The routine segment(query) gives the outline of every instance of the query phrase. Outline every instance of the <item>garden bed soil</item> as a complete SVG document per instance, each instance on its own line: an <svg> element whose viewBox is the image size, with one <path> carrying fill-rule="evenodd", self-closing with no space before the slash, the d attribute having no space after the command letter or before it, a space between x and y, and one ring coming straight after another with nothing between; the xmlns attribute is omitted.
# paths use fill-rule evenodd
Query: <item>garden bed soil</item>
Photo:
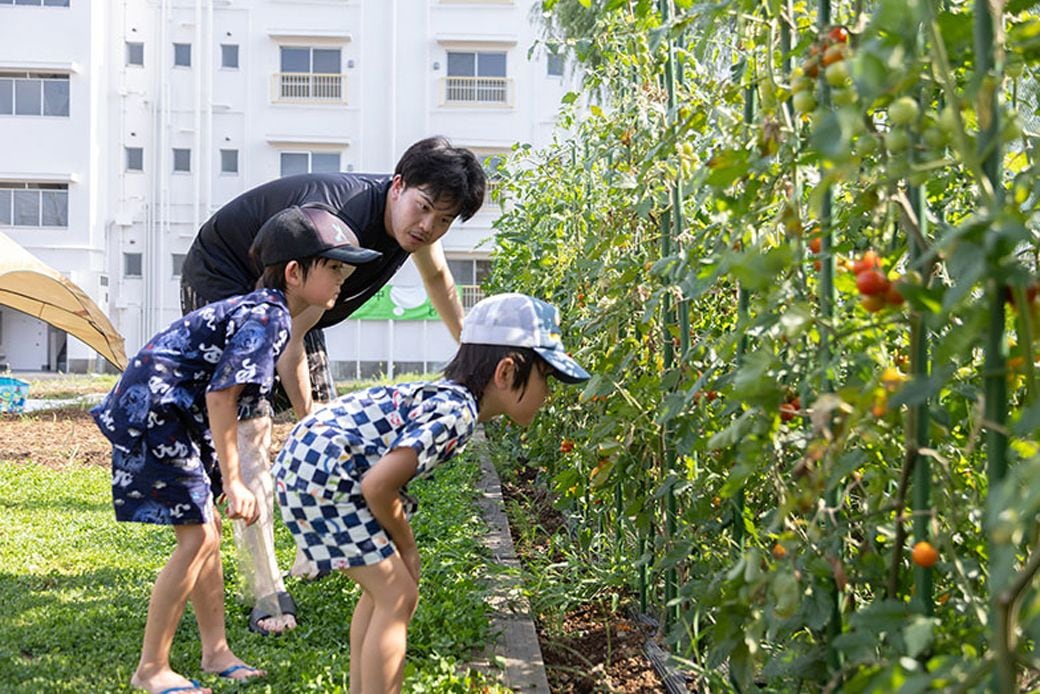
<svg viewBox="0 0 1040 694"><path fill-rule="evenodd" d="M612 608L608 601L584 603L548 624L543 615L534 615L548 681L553 692L614 692L626 694L664 691L664 685L644 652L644 645L653 635L653 629ZM564 524L564 518L553 506L549 494L534 482L534 471L522 466L511 479L502 481L503 499L518 504L534 525L546 532L531 542L514 534L513 540L519 560L523 563L535 553L544 553L548 538Z"/></svg>
<svg viewBox="0 0 1040 694"><path fill-rule="evenodd" d="M0 414L0 461L31 462L53 468L58 468L71 464L109 466L111 459L111 446L98 429L86 408L78 407L67 407L24 415ZM277 418L274 425L272 451L278 450L293 425L293 421Z"/></svg>

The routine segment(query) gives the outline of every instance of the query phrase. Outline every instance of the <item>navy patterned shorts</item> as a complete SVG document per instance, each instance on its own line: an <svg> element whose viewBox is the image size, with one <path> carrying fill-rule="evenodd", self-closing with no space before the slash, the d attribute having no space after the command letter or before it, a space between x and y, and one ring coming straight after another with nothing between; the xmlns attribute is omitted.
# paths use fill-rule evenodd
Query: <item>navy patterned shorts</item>
<svg viewBox="0 0 1040 694"><path fill-rule="evenodd" d="M112 484L113 500L117 520L169 525L205 524L213 518L214 498L222 493L222 484L219 469L214 461L206 465L196 443L186 439L185 443L192 454L179 458L158 458L149 449L144 440L139 439L139 444L128 450L113 446Z"/></svg>

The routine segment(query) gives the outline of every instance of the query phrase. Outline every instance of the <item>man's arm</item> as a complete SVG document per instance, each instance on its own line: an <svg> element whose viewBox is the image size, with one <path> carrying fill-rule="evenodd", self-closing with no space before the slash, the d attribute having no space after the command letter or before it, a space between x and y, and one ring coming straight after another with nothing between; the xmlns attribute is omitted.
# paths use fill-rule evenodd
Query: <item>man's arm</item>
<svg viewBox="0 0 1040 694"><path fill-rule="evenodd" d="M303 340L306 333L315 326L325 311L322 306L311 306L292 319L291 337L276 365L283 387L297 417L302 418L311 412L313 405L312 387L306 353Z"/></svg>
<svg viewBox="0 0 1040 694"><path fill-rule="evenodd" d="M429 299L456 341L460 340L464 311L440 241L431 245L422 247L413 253L412 257L419 272Z"/></svg>

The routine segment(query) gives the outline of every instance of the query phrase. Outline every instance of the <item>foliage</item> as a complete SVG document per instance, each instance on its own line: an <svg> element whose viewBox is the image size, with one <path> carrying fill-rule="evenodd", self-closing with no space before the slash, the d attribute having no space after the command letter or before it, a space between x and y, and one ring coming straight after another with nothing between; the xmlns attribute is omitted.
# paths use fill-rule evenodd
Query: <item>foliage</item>
<svg viewBox="0 0 1040 694"><path fill-rule="evenodd" d="M156 574L172 550L172 533L162 527L116 523L112 517L108 469L72 465L60 470L0 460L0 506L5 520L0 539L0 599L6 607L0 615L0 681L8 692L126 691L138 657L148 599ZM484 580L491 561L473 540L483 528L474 504L479 467L469 458L439 469L435 477L410 485L422 508L413 523L423 560L422 598L410 632L406 690L446 692L499 691L492 678L466 668L465 660L490 639ZM339 574L315 582L295 582L289 586L302 613L299 629L282 637L264 639L246 632L246 611L231 594L239 579L234 561L225 561L226 571L229 641L241 657L268 670L269 676L248 688L252 691L285 692L301 691L346 692L348 688L348 626L356 595L354 584ZM199 642L190 607L175 636L172 661L176 670L199 677ZM277 525L276 540L281 566L292 561L293 543L284 526ZM202 676L205 685L221 687L214 676ZM225 550L234 545L225 537Z"/></svg>
<svg viewBox="0 0 1040 694"><path fill-rule="evenodd" d="M1036 400L1038 136L1015 110L1036 108L1038 18L1033 1L1011 2L987 35L983 3L891 0L808 3L676 0L665 17L657 3L562 0L542 4L556 15L553 31L586 48L586 89L603 89L606 105L582 107L577 92L565 98L556 141L544 150L517 145L496 190L508 212L499 220L491 289L531 292L561 307L567 343L595 375L583 390L558 389L536 428L524 434L499 429L495 441L543 470L564 511L578 519L578 548L613 547L596 561L636 568L626 575L668 626L668 639L710 683L723 688L765 682L771 690L843 685L846 690L981 686L996 672L1004 684L1034 674L1033 641L1040 629L1036 585L1037 508L1029 482L1040 463L1040 405ZM877 252L884 283L898 293L872 304L850 267L870 249ZM927 539L939 550L939 562L927 571L909 562L914 541ZM849 27L838 70L824 70L833 24Z"/></svg>

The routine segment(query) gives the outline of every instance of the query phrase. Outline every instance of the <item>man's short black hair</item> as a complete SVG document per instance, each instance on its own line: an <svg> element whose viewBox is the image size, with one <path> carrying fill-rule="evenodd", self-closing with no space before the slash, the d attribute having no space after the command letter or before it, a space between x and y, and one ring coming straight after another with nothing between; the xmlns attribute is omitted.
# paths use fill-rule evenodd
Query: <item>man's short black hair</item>
<svg viewBox="0 0 1040 694"><path fill-rule="evenodd" d="M530 348L522 347L463 343L444 370L444 377L466 387L473 395L479 403L488 384L492 381L496 368L501 360L508 357L512 358L515 366L511 388L520 390L520 397L522 397L532 370L536 365L546 373L552 370L550 366Z"/></svg>
<svg viewBox="0 0 1040 694"><path fill-rule="evenodd" d="M453 146L445 137L435 136L418 141L408 148L397 163L394 175L400 175L406 186L423 187L435 202L448 201L458 208L457 215L464 221L472 217L483 205L487 182L483 168L473 153L467 149Z"/></svg>

